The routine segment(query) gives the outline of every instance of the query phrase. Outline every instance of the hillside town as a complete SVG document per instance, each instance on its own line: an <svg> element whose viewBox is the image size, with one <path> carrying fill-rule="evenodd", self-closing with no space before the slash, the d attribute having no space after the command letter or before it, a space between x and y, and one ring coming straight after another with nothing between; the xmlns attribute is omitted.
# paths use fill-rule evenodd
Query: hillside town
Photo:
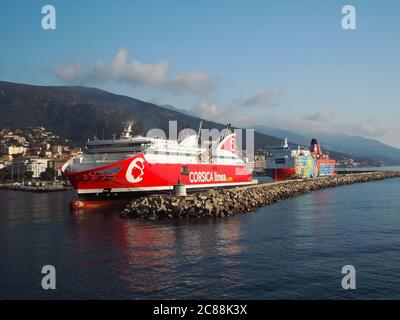
<svg viewBox="0 0 400 320"><path fill-rule="evenodd" d="M61 175L60 168L68 159L81 152L81 148L73 147L69 141L60 137L43 127L30 127L25 129L16 129L6 128L0 129L0 182L9 181L15 184L32 183L40 181L58 181Z"/></svg>

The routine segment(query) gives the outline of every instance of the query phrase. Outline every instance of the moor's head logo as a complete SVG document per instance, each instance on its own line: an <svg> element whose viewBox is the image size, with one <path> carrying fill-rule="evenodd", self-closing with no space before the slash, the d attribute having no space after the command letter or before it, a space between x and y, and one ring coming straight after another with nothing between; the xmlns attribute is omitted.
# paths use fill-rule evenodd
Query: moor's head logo
<svg viewBox="0 0 400 320"><path fill-rule="evenodd" d="M132 160L126 172L126 178L128 182L133 183L137 183L141 181L142 181L144 173L144 159L142 158L137 158L133 160Z"/></svg>

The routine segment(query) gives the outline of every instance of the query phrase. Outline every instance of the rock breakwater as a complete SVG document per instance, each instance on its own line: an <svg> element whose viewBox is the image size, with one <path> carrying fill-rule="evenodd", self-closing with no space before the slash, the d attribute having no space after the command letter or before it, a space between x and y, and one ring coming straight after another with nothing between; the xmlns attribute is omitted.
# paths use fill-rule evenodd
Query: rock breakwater
<svg viewBox="0 0 400 320"><path fill-rule="evenodd" d="M226 217L234 214L251 212L261 207L303 194L309 193L317 190L364 182L400 177L400 171L385 171L379 172L348 174L310 179L260 184L243 187L225 188L208 190L203 192L193 193L186 196L179 197L172 194L161 194L138 198L132 201L121 213L121 217L126 218L139 218L153 220L159 219L217 217Z"/></svg>

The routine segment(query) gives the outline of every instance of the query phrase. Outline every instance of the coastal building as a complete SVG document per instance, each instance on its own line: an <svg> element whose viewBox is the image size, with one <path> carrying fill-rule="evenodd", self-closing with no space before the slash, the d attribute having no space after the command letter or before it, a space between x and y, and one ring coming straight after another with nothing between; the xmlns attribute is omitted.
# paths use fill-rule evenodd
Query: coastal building
<svg viewBox="0 0 400 320"><path fill-rule="evenodd" d="M52 157L52 152L50 151L45 150L41 150L39 154L41 157L49 158Z"/></svg>
<svg viewBox="0 0 400 320"><path fill-rule="evenodd" d="M41 148L39 147L31 147L33 148L29 148L27 152L27 155L34 156L38 156L40 153L41 152Z"/></svg>
<svg viewBox="0 0 400 320"><path fill-rule="evenodd" d="M25 137L17 135L13 135L11 138L17 142L18 144L22 144L26 141Z"/></svg>
<svg viewBox="0 0 400 320"><path fill-rule="evenodd" d="M51 151L55 154L61 154L63 151L63 146L59 145L53 145L51 149Z"/></svg>
<svg viewBox="0 0 400 320"><path fill-rule="evenodd" d="M26 141L25 137L13 134L5 134L7 135L2 135L1 137L3 141L11 141L15 143L21 144L25 142Z"/></svg>
<svg viewBox="0 0 400 320"><path fill-rule="evenodd" d="M0 158L0 161L4 163L7 162L11 162L13 158L12 157L11 155L7 154L6 155L2 155Z"/></svg>
<svg viewBox="0 0 400 320"><path fill-rule="evenodd" d="M20 154L25 155L27 150L27 148L23 146L13 146L15 145L8 146L6 145L2 147L2 153L7 155L11 155Z"/></svg>
<svg viewBox="0 0 400 320"><path fill-rule="evenodd" d="M26 167L27 159L23 157L15 159L9 162L5 162L5 170L7 170L7 174L12 181L19 181L17 182L24 180L24 176L26 171Z"/></svg>
<svg viewBox="0 0 400 320"><path fill-rule="evenodd" d="M33 178L40 178L41 173L45 172L48 167L48 163L49 159L43 159L40 158L36 159L31 159L27 162L26 167L26 171L30 171L33 172L32 177Z"/></svg>
<svg viewBox="0 0 400 320"><path fill-rule="evenodd" d="M61 167L68 161L70 157L62 157L58 158L52 159L48 161L48 168L54 169L54 173L55 172L57 177L61 176L62 172L61 171Z"/></svg>

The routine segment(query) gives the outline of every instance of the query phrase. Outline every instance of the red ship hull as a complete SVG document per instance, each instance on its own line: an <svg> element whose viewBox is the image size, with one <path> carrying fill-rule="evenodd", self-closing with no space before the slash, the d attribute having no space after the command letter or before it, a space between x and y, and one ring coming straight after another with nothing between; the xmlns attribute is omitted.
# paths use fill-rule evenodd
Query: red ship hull
<svg viewBox="0 0 400 320"><path fill-rule="evenodd" d="M296 170L293 166L293 168L280 168L270 169L272 170L271 177L276 181L281 181L291 179L295 177L296 177Z"/></svg>
<svg viewBox="0 0 400 320"><path fill-rule="evenodd" d="M181 183L186 184L189 191L198 189L253 184L252 175L245 165L198 164L156 163L151 163L147 161L144 154L137 154L129 158L104 166L80 172L63 172L63 176L67 177L77 192L80 200L107 200L125 198L131 198L139 196L171 190L177 184L179 178Z"/></svg>

